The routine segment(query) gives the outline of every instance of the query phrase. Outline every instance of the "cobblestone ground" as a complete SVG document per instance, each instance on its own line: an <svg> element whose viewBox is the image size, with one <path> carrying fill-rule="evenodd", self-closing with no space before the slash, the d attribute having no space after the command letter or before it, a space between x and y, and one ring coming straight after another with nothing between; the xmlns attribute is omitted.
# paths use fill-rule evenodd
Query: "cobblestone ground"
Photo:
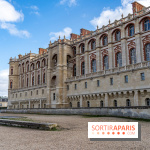
<svg viewBox="0 0 150 150"><path fill-rule="evenodd" d="M45 122L56 123L64 129L60 131L45 131L29 129L13 127L0 126L0 150L150 150L150 122L146 122L140 121L139 122L141 125L141 141L90 141L88 138L88 131L87 133L88 122L101 122L99 121L106 122L115 122L113 121L120 122L124 121L126 122L130 121L128 122L135 121L136 120L118 118L108 117L97 117L87 118L80 116L76 116L54 115L39 115L17 114L6 114L2 113L4 114L0 114L0 116L24 116L34 120L38 120L42 122Z"/></svg>

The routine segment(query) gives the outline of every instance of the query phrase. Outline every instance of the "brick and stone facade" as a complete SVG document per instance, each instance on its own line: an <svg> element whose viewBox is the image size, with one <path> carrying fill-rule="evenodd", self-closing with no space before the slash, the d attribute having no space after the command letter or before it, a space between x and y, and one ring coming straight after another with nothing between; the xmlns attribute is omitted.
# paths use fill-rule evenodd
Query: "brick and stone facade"
<svg viewBox="0 0 150 150"><path fill-rule="evenodd" d="M10 59L9 66L10 64L8 99L9 101L8 108L12 109L17 108L47 108L92 107L111 107L134 106L143 106L150 105L150 28L150 7L145 7L134 1L133 6L133 14L129 14L127 17L123 17L121 19L100 28L95 31L91 31L84 29L80 30L80 35L72 34L70 40L66 39L59 39L53 43L50 42L49 47L46 49L39 48L39 54L29 53L23 56L20 54L17 59Z"/></svg>

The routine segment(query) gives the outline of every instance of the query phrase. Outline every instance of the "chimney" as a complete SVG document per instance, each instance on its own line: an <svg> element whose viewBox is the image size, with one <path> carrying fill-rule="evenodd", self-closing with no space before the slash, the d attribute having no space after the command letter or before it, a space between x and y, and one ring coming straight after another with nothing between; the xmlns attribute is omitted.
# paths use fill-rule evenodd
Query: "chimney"
<svg viewBox="0 0 150 150"><path fill-rule="evenodd" d="M18 56L19 60L22 56L20 53Z"/></svg>
<svg viewBox="0 0 150 150"><path fill-rule="evenodd" d="M47 50L42 48L39 48L39 54L42 54L47 52Z"/></svg>
<svg viewBox="0 0 150 150"><path fill-rule="evenodd" d="M87 30L82 28L81 30L80 28L80 35L85 36L85 35L90 33L92 31Z"/></svg>
<svg viewBox="0 0 150 150"><path fill-rule="evenodd" d="M135 2L132 3L132 6L133 14L137 12L142 10L145 6L144 6L141 4L135 1Z"/></svg>
<svg viewBox="0 0 150 150"><path fill-rule="evenodd" d="M72 33L71 32L70 36L72 40L79 38L80 36L76 34Z"/></svg>

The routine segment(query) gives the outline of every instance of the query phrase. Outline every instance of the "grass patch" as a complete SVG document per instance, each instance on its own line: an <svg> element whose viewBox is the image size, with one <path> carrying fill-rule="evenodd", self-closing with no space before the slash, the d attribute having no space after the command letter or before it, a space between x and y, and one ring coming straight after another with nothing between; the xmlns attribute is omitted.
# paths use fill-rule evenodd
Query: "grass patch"
<svg viewBox="0 0 150 150"><path fill-rule="evenodd" d="M136 118L126 117L116 116L106 115L108 116L102 115L82 115L82 117L87 118L100 117L98 118L103 117L112 117L119 118L130 119L139 121L150 122L150 119Z"/></svg>

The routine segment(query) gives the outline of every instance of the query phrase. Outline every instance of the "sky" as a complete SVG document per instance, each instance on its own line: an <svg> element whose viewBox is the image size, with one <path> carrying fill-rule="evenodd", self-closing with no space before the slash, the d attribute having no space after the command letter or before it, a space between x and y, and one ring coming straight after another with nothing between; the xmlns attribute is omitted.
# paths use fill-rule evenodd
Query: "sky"
<svg viewBox="0 0 150 150"><path fill-rule="evenodd" d="M1 51L0 60L0 96L7 96L8 84L8 77L9 61L10 57L14 58L15 57L17 58L19 54L23 55L30 52L34 53L38 53L38 48L47 48L50 40L53 42L59 38L59 35L62 39L66 35L66 38L70 39L70 33L80 34L80 29L83 28L93 31L96 30L97 26L101 27L108 24L109 18L112 23L115 19L120 20L122 13L125 17L130 13L132 13L132 7L131 3L135 0L72 0L0 0L0 53ZM136 0L147 7L150 6L150 0Z"/></svg>

